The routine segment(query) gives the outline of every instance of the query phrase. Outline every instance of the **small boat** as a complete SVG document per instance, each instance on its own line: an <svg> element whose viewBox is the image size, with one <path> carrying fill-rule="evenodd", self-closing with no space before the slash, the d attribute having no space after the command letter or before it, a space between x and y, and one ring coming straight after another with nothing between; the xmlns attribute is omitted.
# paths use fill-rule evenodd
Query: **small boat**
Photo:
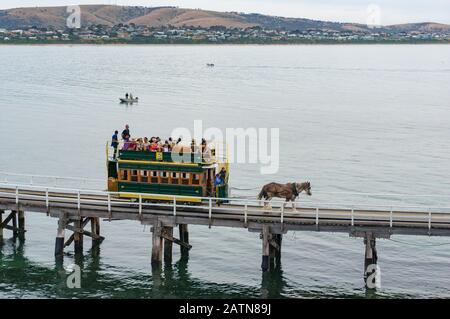
<svg viewBox="0 0 450 319"><path fill-rule="evenodd" d="M207 67L213 67L216 66L212 63L207 63Z"/></svg>
<svg viewBox="0 0 450 319"><path fill-rule="evenodd" d="M121 103L137 103L139 99L137 98L139 97L137 97L132 99L128 98L129 99L125 98L120 98Z"/></svg>

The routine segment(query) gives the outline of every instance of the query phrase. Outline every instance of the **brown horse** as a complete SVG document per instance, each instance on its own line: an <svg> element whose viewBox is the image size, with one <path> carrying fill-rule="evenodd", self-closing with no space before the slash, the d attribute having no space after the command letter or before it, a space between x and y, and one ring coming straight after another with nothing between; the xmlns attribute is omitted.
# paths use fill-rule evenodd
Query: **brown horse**
<svg viewBox="0 0 450 319"><path fill-rule="evenodd" d="M261 191L258 196L258 199L261 200L264 196L265 202L264 208L271 208L270 202L267 206L265 201L270 201L273 197L284 198L286 199L286 203L291 201L293 210L296 211L295 201L299 194L303 191L310 196L312 195L310 182L305 182L301 183L286 183L288 184L271 183L264 185Z"/></svg>

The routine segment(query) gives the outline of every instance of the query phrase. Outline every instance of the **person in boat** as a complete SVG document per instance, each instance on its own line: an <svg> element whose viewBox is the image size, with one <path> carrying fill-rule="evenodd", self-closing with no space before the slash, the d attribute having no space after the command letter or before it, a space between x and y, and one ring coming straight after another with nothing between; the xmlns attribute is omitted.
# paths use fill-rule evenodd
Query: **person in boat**
<svg viewBox="0 0 450 319"><path fill-rule="evenodd" d="M121 135L123 140L126 142L128 142L131 136L130 134L129 125L127 124Z"/></svg>
<svg viewBox="0 0 450 319"><path fill-rule="evenodd" d="M116 129L112 137L111 147L113 147L114 151L113 155L113 159L116 159L117 155L117 152L119 144L118 136L118 132Z"/></svg>
<svg viewBox="0 0 450 319"><path fill-rule="evenodd" d="M133 101L133 95L130 93L129 97L131 101L132 99Z"/></svg>
<svg viewBox="0 0 450 319"><path fill-rule="evenodd" d="M129 95L127 92L125 95L126 100L127 98L128 100Z"/></svg>

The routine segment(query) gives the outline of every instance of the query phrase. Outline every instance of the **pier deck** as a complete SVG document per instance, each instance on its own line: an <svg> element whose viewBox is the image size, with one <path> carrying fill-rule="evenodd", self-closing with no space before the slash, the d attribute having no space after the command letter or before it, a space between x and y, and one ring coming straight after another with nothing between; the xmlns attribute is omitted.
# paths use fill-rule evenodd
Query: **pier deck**
<svg viewBox="0 0 450 319"><path fill-rule="evenodd" d="M281 237L289 231L347 232L350 236L363 237L366 248L365 266L369 266L377 263L375 238L388 238L393 235L398 234L436 236L450 236L450 209L440 208L419 209L396 207L369 208L362 205L355 205L333 208L320 206L314 207L306 207L298 203L296 211L285 206L283 201L272 201L273 209L263 208L263 203L256 200L240 199L226 199L226 203L219 204L216 198L202 198L202 204L183 203L175 196L167 196L167 202L148 202L144 199L147 194L134 194L138 198L134 200L121 198L118 193L102 191L61 188L30 185L17 185L6 183L0 183L0 213L10 211L10 215L0 223L0 239L3 235L3 229L10 229L18 236L25 236L24 212L33 213L44 213L49 216L59 218L59 223L55 248L55 255L62 255L64 248L74 242L76 252L82 251L82 238L87 235L97 241L104 240L100 235L100 219L113 220L136 220L143 224L152 225L153 236L152 263L156 264L162 261L164 252L164 259L171 260L172 243L180 245L182 252L187 253L190 248L187 225L203 225L211 227L234 227L247 229L253 232L260 232L263 243L263 270L267 270L274 266L281 257ZM173 236L173 227L180 227L179 240ZM65 230L74 231L65 243ZM90 221L91 231L83 230Z"/></svg>

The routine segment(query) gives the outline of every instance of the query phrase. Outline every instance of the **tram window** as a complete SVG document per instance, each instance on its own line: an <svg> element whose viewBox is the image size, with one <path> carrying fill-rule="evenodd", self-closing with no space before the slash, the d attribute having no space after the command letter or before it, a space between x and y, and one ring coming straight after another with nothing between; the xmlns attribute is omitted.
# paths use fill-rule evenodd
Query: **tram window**
<svg viewBox="0 0 450 319"><path fill-rule="evenodd" d="M190 174L188 173L182 173L181 176L182 174L181 180L181 184L185 185L189 185Z"/></svg>
<svg viewBox="0 0 450 319"><path fill-rule="evenodd" d="M161 171L160 174L161 180L160 178L160 183L164 183L165 184L169 183L169 177L168 179L169 175L168 172L164 171Z"/></svg>
<svg viewBox="0 0 450 319"><path fill-rule="evenodd" d="M158 175L158 171L151 171L151 183L159 183Z"/></svg>
<svg viewBox="0 0 450 319"><path fill-rule="evenodd" d="M141 182L146 183L148 183L149 178L148 178L149 176L148 171L142 170L140 172L140 178Z"/></svg>
<svg viewBox="0 0 450 319"><path fill-rule="evenodd" d="M124 181L128 181L128 170L120 170L120 180Z"/></svg>
<svg viewBox="0 0 450 319"><path fill-rule="evenodd" d="M171 184L179 184L179 173L175 172L173 172L169 175L171 175Z"/></svg>
<svg viewBox="0 0 450 319"><path fill-rule="evenodd" d="M199 185L200 183L199 174L192 174L192 184L195 185Z"/></svg>
<svg viewBox="0 0 450 319"><path fill-rule="evenodd" d="M138 182L138 170L131 170L131 181L136 182Z"/></svg>

